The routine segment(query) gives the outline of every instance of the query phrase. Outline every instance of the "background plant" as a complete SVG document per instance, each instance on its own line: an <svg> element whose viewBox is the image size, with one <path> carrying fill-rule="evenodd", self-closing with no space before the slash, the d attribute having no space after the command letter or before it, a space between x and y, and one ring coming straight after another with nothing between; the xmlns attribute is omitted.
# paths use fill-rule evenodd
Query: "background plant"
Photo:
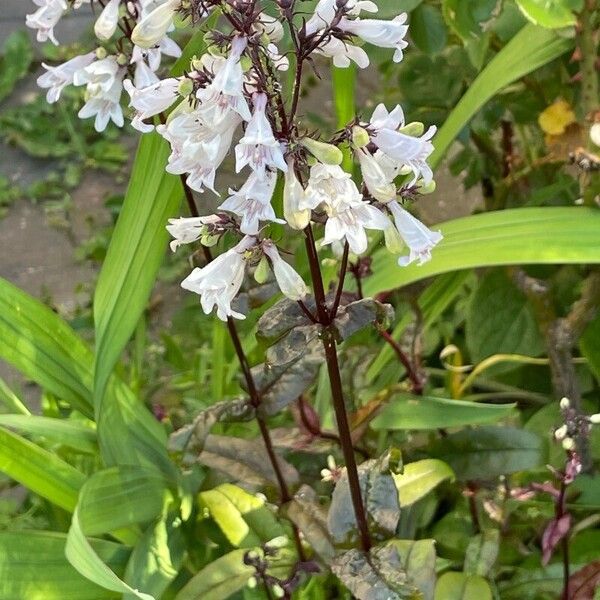
<svg viewBox="0 0 600 600"><path fill-rule="evenodd" d="M411 14L414 42L422 52L411 68L382 63L384 76L400 83L395 95L415 92L414 77L427 71L418 64L462 65L461 88L440 112L435 165L458 133L465 149L454 164L485 189L487 213L441 225L445 238L429 263L399 271L384 249L351 265L346 294L374 295L395 305L397 317L391 332L384 323L356 334L342 344L342 378L358 459L379 456L390 446L403 448L404 475L390 455L358 468L374 488L394 482L402 509L393 541L372 551L371 572L361 571L360 586L379 576L400 596L416 586L424 596L555 597L565 570L559 553L542 568L543 532L554 517L553 495L530 496L548 476L544 464L564 467L564 451L547 444L553 428L562 426L557 399L568 394L575 419L597 411L597 345L594 334L597 293L593 268L576 266L597 262L597 209L569 206L595 185L579 147L587 145L594 118L571 80L594 81L596 72L569 61L575 41L569 30L552 31L526 24L512 3L490 6L462 37L456 28L465 21L461 5L420 3ZM165 454L165 435L122 382L123 376L149 401L155 392L144 380L143 328L138 324L163 255L159 240L166 218L178 213L179 188L169 175L158 181L134 175L96 293L96 358L57 316L6 283L3 287L3 356L47 389L49 418L8 416L5 425L34 437L38 445L6 432L4 471L58 508L48 513L42 499L40 531L4 537L7 597L35 596L43 584L46 594L100 597L101 591L78 576L63 558L64 538L44 531L66 531L74 508L67 557L79 571L90 552L82 532L92 540L92 550L130 586L154 595L225 598L228 594L265 595L265 582L277 594L293 589L298 597L342 596L339 585L321 565L321 576L305 577L313 562L296 564L293 547L279 549L283 532L292 540L291 520L307 538L306 554L325 566L333 560L332 534L353 527L349 499L338 493L330 507L331 484L317 483L329 453L337 454L327 377L322 368L297 402L297 386L307 368L271 384L272 399L291 410L269 419L275 443L307 484L273 517L280 493L254 439L258 431L252 421L233 424L245 402L215 404L240 394L232 351L219 322L207 335L206 324L180 342L165 338L163 357L171 374L154 385L169 388L170 406L156 406L168 426L196 418L186 460L199 457L204 467L180 467ZM567 498L577 524L569 531L572 583L566 597L592 597L595 568L595 477L583 474L576 479ZM92 430L93 360L109 388L105 412L96 418L103 457L93 450L97 434ZM158 139L143 141L134 169L160 173L167 153ZM55 569L40 569L32 562L15 578L14 550L19 539L36 547L36 561L56 560ZM349 72L335 72L339 125L353 119ZM363 568L361 551L348 550L333 568L356 596L354 572ZM244 324L242 342L252 365L264 361L264 345L255 345L255 315ZM583 6L556 4L556 20L540 25L571 28ZM568 423L581 455L597 456L596 438ZM131 346L131 369L107 378L135 328L137 343ZM96 560L94 570L83 574L105 587L128 593ZM595 14L582 14L579 49L595 34ZM223 480L267 492L267 505ZM538 115L545 130L571 121L555 139L542 139ZM407 116L424 120L420 98L433 98L422 92ZM325 280L336 283L339 264L326 263ZM16 397L4 390L12 412L26 412ZM372 502L378 516L394 514L393 506ZM477 278L465 268L528 264L478 272ZM431 69L434 91L448 68ZM444 117L463 90L468 90L456 109ZM519 6L536 20L535 4ZM574 90L567 107L554 102ZM463 130L487 98L492 102ZM437 274L427 287L410 284ZM330 533L320 514L329 507ZM333 463L325 479L341 476ZM99 512L119 501L120 512ZM250 290L251 302L260 302L259 290ZM160 464L164 479L147 468ZM568 150L575 156L576 170L569 166ZM431 540L436 538L438 558L435 564ZM551 153L562 144L568 151L557 156ZM275 572L263 570L273 556ZM528 106L528 89L537 91ZM197 416L201 404L212 408ZM299 258L297 270L307 273Z"/></svg>

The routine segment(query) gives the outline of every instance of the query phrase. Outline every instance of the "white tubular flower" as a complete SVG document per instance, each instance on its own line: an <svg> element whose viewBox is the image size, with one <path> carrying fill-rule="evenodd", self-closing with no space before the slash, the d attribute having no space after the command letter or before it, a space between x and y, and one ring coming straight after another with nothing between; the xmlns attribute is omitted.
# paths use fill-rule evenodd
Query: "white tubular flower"
<svg viewBox="0 0 600 600"><path fill-rule="evenodd" d="M109 0L96 21L94 27L94 31L97 37L102 40L108 40L113 36L117 28L119 19L120 0Z"/></svg>
<svg viewBox="0 0 600 600"><path fill-rule="evenodd" d="M151 86L161 81L155 73L143 59L135 63L134 79L133 83L136 88L143 88Z"/></svg>
<svg viewBox="0 0 600 600"><path fill-rule="evenodd" d="M75 73L91 64L96 58L95 52L91 52L87 54L78 56L60 65L53 67L42 62L42 65L47 71L37 79L37 83L40 88L47 89L46 99L48 103L54 103L59 100L62 90L68 85L72 85Z"/></svg>
<svg viewBox="0 0 600 600"><path fill-rule="evenodd" d="M396 186L393 181L393 179L379 163L376 157L370 154L366 149L362 148L355 151L359 161L364 182L370 194L377 200L381 202L386 203L392 200L396 197Z"/></svg>
<svg viewBox="0 0 600 600"><path fill-rule="evenodd" d="M325 227L325 235L321 245L331 244L336 241L345 239L348 243L352 252L358 255L363 253L367 250L368 244L365 228L371 229L384 230L389 226L389 221L386 215L376 208L363 201L362 197L350 175L342 170L340 166L322 165L317 165L312 168L307 194L315 202L323 204L328 217Z"/></svg>
<svg viewBox="0 0 600 600"><path fill-rule="evenodd" d="M244 121L250 121L251 113L244 95L244 76L240 60L247 45L246 38L237 37L232 40L230 54L226 60L215 60L213 64L216 71L213 81L205 88L198 91L197 97L211 114L210 119L213 123L217 123L227 117L232 110L238 113Z"/></svg>
<svg viewBox="0 0 600 600"><path fill-rule="evenodd" d="M172 26L175 15L177 11L181 6L181 0L168 0L146 14L142 18L135 27L132 33L131 39L134 44L143 48L149 48L160 43L162 39Z"/></svg>
<svg viewBox="0 0 600 600"><path fill-rule="evenodd" d="M26 16L26 26L37 30L36 38L38 42L44 42L49 40L55 45L59 45L54 33L54 28L61 18L68 7L66 0L34 0L35 4L40 7L35 12Z"/></svg>
<svg viewBox="0 0 600 600"><path fill-rule="evenodd" d="M290 160L288 163L288 169L286 173L283 194L283 205L284 217L290 227L297 230L304 230L310 222L311 210L305 206L306 198L306 193L296 175L294 168L294 163Z"/></svg>
<svg viewBox="0 0 600 600"><path fill-rule="evenodd" d="M78 113L79 118L83 118L95 117L95 127L96 131L101 132L105 130L111 119L118 127L122 127L124 123L124 119L122 109L120 105L120 100L123 88L121 78L114 80L113 86L107 92L99 88L93 90L89 93L87 101Z"/></svg>
<svg viewBox="0 0 600 600"><path fill-rule="evenodd" d="M283 171L287 171L287 165L284 159L281 145L274 137L272 128L266 115L267 96L261 92L254 95L254 112L243 136L235 149L236 159L236 171L240 172L244 166L249 165L253 171L257 173L260 178L264 178L267 167L278 168Z"/></svg>
<svg viewBox="0 0 600 600"><path fill-rule="evenodd" d="M363 69L369 67L370 60L367 54L363 49L359 47L335 38L331 38L319 46L314 52L332 58L335 66L339 68L345 68L349 67L352 61L356 63L359 68Z"/></svg>
<svg viewBox="0 0 600 600"><path fill-rule="evenodd" d="M245 319L244 315L234 311L231 307L231 303L238 293L243 282L246 265L246 258L245 253L256 244L256 238L247 235L233 248L218 257L203 268L195 268L192 272L180 285L185 289L201 295L201 304L205 314L209 314L217 306L217 317L224 321L231 317L239 319Z"/></svg>
<svg viewBox="0 0 600 600"><path fill-rule="evenodd" d="M396 50L393 58L394 62L400 62L403 57L403 50L408 46L408 42L404 39L408 30L406 23L408 17L407 13L403 13L391 21L375 19L364 20L360 19L351 20L343 17L338 25L339 29L357 36L369 43L382 48L392 48Z"/></svg>
<svg viewBox="0 0 600 600"><path fill-rule="evenodd" d="M268 172L265 178L259 177L254 171L238 191L229 189L230 197L221 204L219 208L233 213L241 217L240 231L251 236L259 233L260 221L267 221L281 223L286 223L277 218L271 204L277 178L276 173Z"/></svg>
<svg viewBox="0 0 600 600"><path fill-rule="evenodd" d="M99 95L102 93L107 93L114 88L116 80L120 85L123 75L123 71L114 56L109 56L103 59L95 61L86 67L75 72L73 78L73 82L75 86L87 85L87 92L91 95Z"/></svg>
<svg viewBox="0 0 600 600"><path fill-rule="evenodd" d="M150 118L162 112L171 106L178 99L178 90L180 83L179 78L168 78L150 86L139 89L133 85L130 80L125 80L123 84L124 88L130 96L130 106L134 108L136 112L132 124L136 129L146 132L155 129L152 125L143 124L143 120Z"/></svg>
<svg viewBox="0 0 600 600"><path fill-rule="evenodd" d="M218 215L209 215L209 216L169 219L169 224L165 227L174 239L170 243L171 250L175 252L179 246L197 241L204 233L206 225L216 224L222 221Z"/></svg>
<svg viewBox="0 0 600 600"><path fill-rule="evenodd" d="M383 105L379 105L374 112L371 123L371 128L375 131L371 139L385 155L399 166L406 167L412 171L414 176L411 185L415 183L421 176L427 186L433 179L433 173L427 162L434 148L430 140L436 134L436 127L432 126L420 137L413 137L396 130L404 124L404 116L402 110L398 105L390 114Z"/></svg>
<svg viewBox="0 0 600 600"><path fill-rule="evenodd" d="M337 12L337 0L319 0L313 15L306 24L306 34L311 35L330 26ZM345 8L345 15L358 16L363 11L374 13L378 13L378 6L373 2L369 0L347 0Z"/></svg>
<svg viewBox="0 0 600 600"><path fill-rule="evenodd" d="M262 247L264 254L270 259L277 284L283 294L292 300L297 301L302 300L308 295L309 290L304 281L291 265L282 259L275 244L270 240L263 240Z"/></svg>
<svg viewBox="0 0 600 600"><path fill-rule="evenodd" d="M280 20L263 12L259 16L253 28L258 32L266 35L271 42L278 42L282 40L284 36L284 28Z"/></svg>
<svg viewBox="0 0 600 600"><path fill-rule="evenodd" d="M398 264L405 267L415 261L422 265L431 259L431 251L443 238L441 232L431 230L415 217L399 205L396 201L392 201L387 205L393 215L396 227L403 240L409 249L409 256L399 257Z"/></svg>

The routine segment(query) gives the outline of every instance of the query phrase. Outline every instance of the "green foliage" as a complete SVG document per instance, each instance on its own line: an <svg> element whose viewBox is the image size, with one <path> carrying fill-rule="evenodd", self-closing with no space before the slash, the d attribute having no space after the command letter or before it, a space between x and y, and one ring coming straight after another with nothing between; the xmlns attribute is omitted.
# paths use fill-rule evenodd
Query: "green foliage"
<svg viewBox="0 0 600 600"><path fill-rule="evenodd" d="M22 31L15 31L7 37L0 52L0 101L7 97L13 90L18 81L22 79L28 72L33 60L33 50L27 34Z"/></svg>

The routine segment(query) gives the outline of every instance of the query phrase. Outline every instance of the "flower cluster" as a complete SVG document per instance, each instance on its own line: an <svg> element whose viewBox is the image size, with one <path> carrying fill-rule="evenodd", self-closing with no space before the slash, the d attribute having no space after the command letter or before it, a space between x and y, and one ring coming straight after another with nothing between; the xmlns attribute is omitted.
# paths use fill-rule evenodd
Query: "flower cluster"
<svg viewBox="0 0 600 600"><path fill-rule="evenodd" d="M231 305L243 285L249 265L259 280L271 269L283 294L300 302L310 293L302 278L281 256L269 227L277 223L298 231L324 224L320 245L360 257L369 250L368 230L378 231L402 266L428 261L442 234L430 230L403 206L404 201L432 191L435 184L427 160L433 150L434 126L426 130L421 123L406 123L400 105L389 112L383 104L376 107L369 120L357 118L327 140L305 130L298 115L302 69L319 55L331 58L337 67L348 67L352 62L364 69L370 62L362 43L390 49L395 63L401 61L406 47L407 15L403 13L391 20L376 19L377 5L370 0L319 0L312 15L306 16L295 10L296 0L280 0L263 3L259 0L87 0L100 10L94 27L101 47L54 67L45 66L47 72L39 78L39 85L48 89L48 102L55 102L66 85L86 86L85 103L78 116L95 118L96 129L103 130L110 121L123 125L122 91L128 92L133 127L143 132L155 131L171 145L166 172L181 176L190 189L200 193L207 189L221 196L217 173L228 156L235 157L235 170L246 178L238 189L229 189L215 215L171 220L167 228L174 239L171 248L198 241L209 248L228 236L237 236L236 244L204 267L195 269L182 283L183 287L199 294L205 313L216 307L220 319L245 317ZM207 52L193 59L183 76L158 79L161 55L180 56L180 48L168 37L177 23L200 27L209 14L221 19L223 26L206 34ZM38 38L54 40L53 27L65 11L78 8L84 0L35 0L40 7L27 23L38 30ZM284 96L278 74L290 68L289 54L295 59L296 79L290 99ZM343 167L351 155L359 166L360 178ZM282 215L276 214L277 182L282 181ZM284 23L288 24L291 52L284 52Z"/></svg>

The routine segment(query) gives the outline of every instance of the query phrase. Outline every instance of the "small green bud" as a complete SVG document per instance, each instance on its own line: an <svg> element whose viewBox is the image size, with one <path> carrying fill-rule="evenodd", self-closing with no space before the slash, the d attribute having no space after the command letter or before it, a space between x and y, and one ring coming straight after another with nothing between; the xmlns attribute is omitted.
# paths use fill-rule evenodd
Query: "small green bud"
<svg viewBox="0 0 600 600"><path fill-rule="evenodd" d="M271 589L274 597L277 598L282 598L285 596L285 592L283 588L277 584L275 584Z"/></svg>
<svg viewBox="0 0 600 600"><path fill-rule="evenodd" d="M97 60L102 60L106 58L107 56L107 52L105 48L103 47L98 47L95 53Z"/></svg>
<svg viewBox="0 0 600 600"><path fill-rule="evenodd" d="M255 270L254 274L254 278L258 284L264 284L268 279L270 271L269 263L266 257L264 255L259 262Z"/></svg>
<svg viewBox="0 0 600 600"><path fill-rule="evenodd" d="M178 92L180 96L185 97L189 96L193 92L194 86L193 81L188 78L184 78L179 82Z"/></svg>
<svg viewBox="0 0 600 600"><path fill-rule="evenodd" d="M369 134L366 129L359 126L354 126L352 130L352 141L353 145L357 148L362 148L366 146L370 143L370 138Z"/></svg>
<svg viewBox="0 0 600 600"><path fill-rule="evenodd" d="M385 245L389 252L393 254L398 254L402 253L405 245L398 231L395 226L391 225L385 229L384 232Z"/></svg>
<svg viewBox="0 0 600 600"><path fill-rule="evenodd" d="M243 72L247 72L252 66L252 60L250 57L243 55L240 59L240 63Z"/></svg>
<svg viewBox="0 0 600 600"><path fill-rule="evenodd" d="M203 64L201 60L196 56L195 56L191 59L190 63L190 66L191 70L195 71L199 71L203 69Z"/></svg>
<svg viewBox="0 0 600 600"><path fill-rule="evenodd" d="M344 156L341 150L334 145L326 143L309 138L303 138L298 142L303 146L321 162L330 165L340 165L343 161Z"/></svg>
<svg viewBox="0 0 600 600"><path fill-rule="evenodd" d="M556 430L554 434L554 436L557 441L561 441L565 439L567 436L568 430L567 425L563 425L557 429Z"/></svg>
<svg viewBox="0 0 600 600"><path fill-rule="evenodd" d="M218 242L219 240L219 236L206 234L201 237L200 241L203 246L207 247L211 247L215 246Z"/></svg>
<svg viewBox="0 0 600 600"><path fill-rule="evenodd" d="M271 540L266 544L269 548L276 549L280 549L286 547L290 541L286 535L281 535Z"/></svg>
<svg viewBox="0 0 600 600"><path fill-rule="evenodd" d="M126 66L128 63L128 59L126 55L122 53L120 53L116 58L117 64L120 66Z"/></svg>
<svg viewBox="0 0 600 600"><path fill-rule="evenodd" d="M399 129L399 132L413 137L418 137L422 136L425 130L425 125L421 122L412 122Z"/></svg>
<svg viewBox="0 0 600 600"><path fill-rule="evenodd" d="M427 195L433 193L436 189L436 182L433 180L427 184L424 184L422 180L417 187L417 192L422 195Z"/></svg>
<svg viewBox="0 0 600 600"><path fill-rule="evenodd" d="M256 577L252 576L248 579L246 586L250 589L253 589L257 587L257 581Z"/></svg>
<svg viewBox="0 0 600 600"><path fill-rule="evenodd" d="M562 445L563 449L567 451L571 451L574 450L575 446L575 442L572 438L568 437L567 437L562 440Z"/></svg>

